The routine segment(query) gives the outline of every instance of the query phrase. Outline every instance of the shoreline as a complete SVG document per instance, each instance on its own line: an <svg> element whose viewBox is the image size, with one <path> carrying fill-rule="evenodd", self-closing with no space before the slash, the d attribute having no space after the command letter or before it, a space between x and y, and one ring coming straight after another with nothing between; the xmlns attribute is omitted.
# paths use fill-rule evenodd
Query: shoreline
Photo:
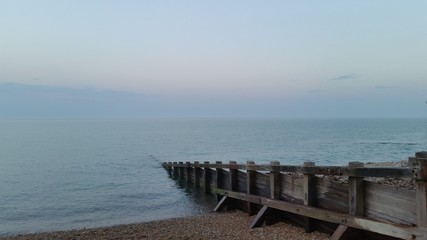
<svg viewBox="0 0 427 240"><path fill-rule="evenodd" d="M329 239L329 234L317 232L305 233L303 228L283 222L279 222L269 226L264 226L253 229L249 229L249 225L255 216L250 216L246 213L238 210L218 213L211 213L181 218L177 218L147 222L88 229L82 229L63 231L38 233L1 237L0 240L22 240L45 239L78 239L82 240L87 239L207 239L283 239L300 239L302 240Z"/></svg>

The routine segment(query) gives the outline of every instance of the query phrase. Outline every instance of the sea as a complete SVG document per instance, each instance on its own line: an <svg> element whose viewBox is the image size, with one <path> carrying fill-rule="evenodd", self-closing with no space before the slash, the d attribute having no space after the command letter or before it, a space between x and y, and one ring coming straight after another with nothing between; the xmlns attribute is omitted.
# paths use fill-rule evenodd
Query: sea
<svg viewBox="0 0 427 240"><path fill-rule="evenodd" d="M418 152L427 150L427 119L148 119L143 120L0 120L0 236L6 236L29 233L108 226L196 215L212 211L214 204L213 199L197 190L187 188L171 178L165 169L161 167L161 162L198 161L227 161L266 163L277 160L283 164L300 165L305 161L315 161L317 165L333 165L342 166L351 161L374 162L404 160Z"/></svg>

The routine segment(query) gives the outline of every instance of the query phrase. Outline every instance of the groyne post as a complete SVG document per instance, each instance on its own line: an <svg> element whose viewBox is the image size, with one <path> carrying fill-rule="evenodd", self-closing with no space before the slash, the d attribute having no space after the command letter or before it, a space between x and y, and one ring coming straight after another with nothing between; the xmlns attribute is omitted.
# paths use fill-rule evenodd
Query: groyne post
<svg viewBox="0 0 427 240"><path fill-rule="evenodd" d="M216 164L217 165L216 168L215 167L216 173L216 186L214 186L218 189L221 189L223 184L222 183L223 179L222 168L218 166L222 164L222 161L216 161L215 165ZM222 196L218 194L217 195L217 202L219 202L222 198Z"/></svg>
<svg viewBox="0 0 427 240"><path fill-rule="evenodd" d="M362 216L364 215L364 193L365 195L363 177L361 177L349 176L349 212L351 215ZM348 167L353 170L351 170L352 172L356 168L364 167L364 163L362 162L349 162Z"/></svg>
<svg viewBox="0 0 427 240"><path fill-rule="evenodd" d="M197 187L201 186L200 185L200 166L199 161L195 161L194 164L194 185Z"/></svg>
<svg viewBox="0 0 427 240"><path fill-rule="evenodd" d="M229 168L230 172L229 176L230 190L233 191L237 191L238 189L238 169L237 162L235 161L229 161ZM233 206L234 201L229 201L229 203L227 206L230 210L234 208L234 204Z"/></svg>
<svg viewBox="0 0 427 240"><path fill-rule="evenodd" d="M365 196L364 181L364 177L352 176L351 174L349 177L349 187L348 185L349 193L349 214L356 216L364 216ZM350 234L354 234L354 231L349 231L353 229L351 229L347 226L343 225L339 225L339 226L336 230L332 235L330 239L335 240L346 238L351 238ZM358 175L354 173L356 173L358 168L364 167L364 162L349 162L348 165L349 171L353 174Z"/></svg>
<svg viewBox="0 0 427 240"><path fill-rule="evenodd" d="M183 162L179 162L179 166L180 164L179 169L179 178L180 180L184 178L184 166L183 168L184 163Z"/></svg>
<svg viewBox="0 0 427 240"><path fill-rule="evenodd" d="M280 198L280 174L280 162L278 161L272 161L270 164L271 168L270 177L270 191L271 199L276 200Z"/></svg>
<svg viewBox="0 0 427 240"><path fill-rule="evenodd" d="M416 181L415 185L416 191L416 218L417 226L422 227L427 227L427 152L417 152L415 157L417 165L416 176Z"/></svg>
<svg viewBox="0 0 427 240"><path fill-rule="evenodd" d="M255 165L255 162L253 161L247 161L246 165L247 173L247 184L246 188L247 190L247 194L249 194L250 195L255 193L254 191L256 187L256 178L255 180L256 175L256 171L252 170L251 166ZM251 216L255 214L255 204L254 204L249 201L247 203L248 212L249 216Z"/></svg>
<svg viewBox="0 0 427 240"><path fill-rule="evenodd" d="M210 184L211 174L211 170L209 165L209 161L205 161L204 164L204 189L205 193L210 193Z"/></svg>
<svg viewBox="0 0 427 240"><path fill-rule="evenodd" d="M279 200L280 199L281 189L281 179L280 166L280 162L278 161L272 161L270 164L271 169L270 176L270 191L271 199L275 200ZM265 221L267 225L270 225L275 223L279 221L276 214L273 214L278 211L270 208L269 207L265 213L266 217Z"/></svg>
<svg viewBox="0 0 427 240"><path fill-rule="evenodd" d="M178 167L176 167L177 163L178 162L173 162L174 166L173 167L173 177L174 179L178 179L179 176L177 175L179 174L178 171Z"/></svg>
<svg viewBox="0 0 427 240"><path fill-rule="evenodd" d="M191 182L191 164L190 162L186 162L185 171L185 175L186 181L187 183Z"/></svg>
<svg viewBox="0 0 427 240"><path fill-rule="evenodd" d="M281 181L280 176L280 162L276 161L272 161L270 164L269 182L270 194L270 198L273 200L279 200L280 196ZM259 210L259 211L254 219L250 225L250 229L255 228L261 226L264 221L266 225L270 225L276 222L277 218L273 217L272 213L276 210L265 205Z"/></svg>
<svg viewBox="0 0 427 240"><path fill-rule="evenodd" d="M315 162L309 161L308 162L304 162L303 166L304 168L303 172L304 176L303 184L304 198L304 205L309 206L315 206L316 204L316 180L315 175L311 169L309 168L311 167L315 167ZM306 232L308 233L313 231L313 226L312 222L313 222L309 217L305 217L304 221L305 221L304 225L305 231Z"/></svg>

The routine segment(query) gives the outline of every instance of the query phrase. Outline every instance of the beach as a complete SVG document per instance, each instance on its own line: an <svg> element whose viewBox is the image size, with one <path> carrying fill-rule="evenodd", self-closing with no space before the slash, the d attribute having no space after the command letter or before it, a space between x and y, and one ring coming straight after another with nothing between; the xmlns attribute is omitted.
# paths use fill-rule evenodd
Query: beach
<svg viewBox="0 0 427 240"><path fill-rule="evenodd" d="M269 226L264 226L253 229L249 229L249 225L255 216L248 216L248 214L241 211L230 211L232 212L212 213L182 218L169 219L165 220L148 222L91 229L85 229L44 233L39 233L0 238L4 240L60 239L72 239L76 240L95 239L190 239L254 239L283 239L312 240L328 239L329 235L324 233L317 232L305 233L304 228L295 226L284 222L280 222Z"/></svg>

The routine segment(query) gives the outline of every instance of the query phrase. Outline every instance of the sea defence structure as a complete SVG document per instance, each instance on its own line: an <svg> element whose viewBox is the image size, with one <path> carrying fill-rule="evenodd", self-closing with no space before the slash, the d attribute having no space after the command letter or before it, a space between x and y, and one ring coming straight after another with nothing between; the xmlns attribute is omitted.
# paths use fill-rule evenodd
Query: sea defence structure
<svg viewBox="0 0 427 240"><path fill-rule="evenodd" d="M249 160L246 164L239 164L234 161L227 163L217 162L213 163L207 162L166 162L162 164L172 178L185 182L189 187L202 188L206 194L212 194L218 201L215 211L238 209L245 211L250 215L256 215L249 227L253 228L283 220L294 222L304 227L306 232L317 230L330 233L333 240L344 239L427 239L427 152L417 152L414 157L408 158L408 167L369 167L360 162L351 162L346 166L318 166L313 162L304 162L301 166L283 165L276 161L266 164L257 164ZM397 182L403 180L410 183L411 188L403 188L398 185L388 185L371 179L378 179Z"/></svg>

